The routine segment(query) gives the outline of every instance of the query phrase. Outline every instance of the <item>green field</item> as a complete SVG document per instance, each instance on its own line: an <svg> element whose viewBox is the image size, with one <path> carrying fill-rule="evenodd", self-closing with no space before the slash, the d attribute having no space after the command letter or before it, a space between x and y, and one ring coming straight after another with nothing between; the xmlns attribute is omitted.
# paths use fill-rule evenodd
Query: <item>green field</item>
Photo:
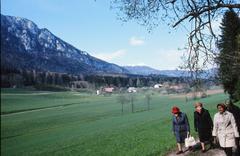
<svg viewBox="0 0 240 156"><path fill-rule="evenodd" d="M146 111L147 107L143 93L137 93L135 100L135 113L131 113L131 104L124 104L124 114L121 113L121 104L117 103L117 95L105 96L90 95L85 93L71 92L43 92L26 90L10 89L1 89L1 155L5 156L18 155L16 156L27 155L33 156L36 155L81 155L96 156L94 155L111 156L138 156L163 155L167 152L175 147L175 140L171 132L171 115L170 110L173 105L178 105L183 111L187 113L190 121L191 127L193 130L193 105L194 101L185 102L185 98L175 98L171 96L164 96L156 93L152 96L151 105L151 110ZM223 94L217 94L201 100L210 111L212 116L216 111L216 104L225 100L227 96Z"/></svg>

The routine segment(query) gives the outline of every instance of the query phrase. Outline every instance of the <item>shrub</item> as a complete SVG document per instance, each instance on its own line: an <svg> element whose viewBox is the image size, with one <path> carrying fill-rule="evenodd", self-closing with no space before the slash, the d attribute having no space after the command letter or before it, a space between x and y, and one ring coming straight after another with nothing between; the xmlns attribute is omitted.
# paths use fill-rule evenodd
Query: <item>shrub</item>
<svg viewBox="0 0 240 156"><path fill-rule="evenodd" d="M201 94L201 98L206 98L208 96L205 92Z"/></svg>

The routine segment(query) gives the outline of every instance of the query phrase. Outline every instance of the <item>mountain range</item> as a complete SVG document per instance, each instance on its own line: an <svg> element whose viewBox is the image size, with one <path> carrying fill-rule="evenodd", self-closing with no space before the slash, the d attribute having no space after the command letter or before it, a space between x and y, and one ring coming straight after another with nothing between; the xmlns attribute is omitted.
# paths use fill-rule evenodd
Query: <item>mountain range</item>
<svg viewBox="0 0 240 156"><path fill-rule="evenodd" d="M105 61L101 60L90 55L86 52L78 49L66 42L61 39L53 34L46 28L40 29L36 24L29 20L24 18L10 16L6 16L1 14L1 66L8 66L13 68L36 69L42 71L46 71L66 73L77 74L93 74L110 73L125 74L130 73L126 69L115 64L109 63Z"/></svg>
<svg viewBox="0 0 240 156"><path fill-rule="evenodd" d="M189 71L185 70L177 70L179 69L171 70L159 70L146 66L124 66L124 68L128 70L130 73L140 75L165 75L171 77L190 77L191 75L191 73ZM212 69L204 70L200 75L200 77L203 78L212 78L216 76L217 72L217 68L210 68Z"/></svg>
<svg viewBox="0 0 240 156"><path fill-rule="evenodd" d="M48 29L44 28L40 28L33 22L27 19L18 17L2 15L1 13L1 67L5 67L19 69L25 69L30 70L34 69L40 71L47 71L63 73L76 74L117 74L126 75L130 74L139 75L144 75L144 76L153 74L156 75L164 75L172 77L184 77L189 76L189 72L182 70L159 70L146 66L121 66L104 61L90 55L86 52L78 49L51 33Z"/></svg>
<svg viewBox="0 0 240 156"><path fill-rule="evenodd" d="M184 70L159 70L146 66L124 66L125 70L126 69L133 74L142 75L166 75L170 77L185 77L189 76L189 72L188 72Z"/></svg>

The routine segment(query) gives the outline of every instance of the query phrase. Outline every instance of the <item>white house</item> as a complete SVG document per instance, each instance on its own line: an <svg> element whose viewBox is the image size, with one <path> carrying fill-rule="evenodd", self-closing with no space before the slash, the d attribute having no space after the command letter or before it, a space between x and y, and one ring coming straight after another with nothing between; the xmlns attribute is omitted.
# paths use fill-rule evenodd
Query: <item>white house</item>
<svg viewBox="0 0 240 156"><path fill-rule="evenodd" d="M155 83L154 88L160 88L164 86L161 84L156 84Z"/></svg>
<svg viewBox="0 0 240 156"><path fill-rule="evenodd" d="M100 90L97 90L96 93L98 95L100 95Z"/></svg>
<svg viewBox="0 0 240 156"><path fill-rule="evenodd" d="M129 87L128 90L129 93L136 93L137 91L135 87Z"/></svg>

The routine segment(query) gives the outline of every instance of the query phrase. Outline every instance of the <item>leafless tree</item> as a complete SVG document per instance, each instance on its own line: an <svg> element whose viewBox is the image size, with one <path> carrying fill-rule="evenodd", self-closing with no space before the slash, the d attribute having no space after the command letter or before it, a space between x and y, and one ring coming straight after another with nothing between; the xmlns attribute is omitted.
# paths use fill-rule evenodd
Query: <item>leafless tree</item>
<svg viewBox="0 0 240 156"><path fill-rule="evenodd" d="M135 93L131 93L129 96L129 100L131 104L131 109L133 114L134 112L134 102L136 99L135 95L133 94Z"/></svg>
<svg viewBox="0 0 240 156"><path fill-rule="evenodd" d="M145 98L147 102L148 110L150 110L150 103L152 96L151 98L151 93L150 95L149 93L145 95Z"/></svg>
<svg viewBox="0 0 240 156"><path fill-rule="evenodd" d="M123 110L124 104L128 103L129 101L128 97L125 96L127 95L121 94L117 97L117 102L121 104L122 106L122 111L121 109L123 115L124 110L124 108Z"/></svg>
<svg viewBox="0 0 240 156"><path fill-rule="evenodd" d="M148 29L151 30L163 21L174 28L175 28L181 25L187 31L188 37L188 43L184 50L186 50L185 57L185 62L182 67L191 71L193 79L198 79L202 72L202 69L206 69L208 64L211 63L212 65L217 54L216 46L217 38L216 32L214 30L213 26L216 21L221 18L224 12L228 9L233 9L239 13L240 9L240 0L111 0L111 5L113 9L117 9L118 16L122 21L137 20L141 24L147 26Z"/></svg>

